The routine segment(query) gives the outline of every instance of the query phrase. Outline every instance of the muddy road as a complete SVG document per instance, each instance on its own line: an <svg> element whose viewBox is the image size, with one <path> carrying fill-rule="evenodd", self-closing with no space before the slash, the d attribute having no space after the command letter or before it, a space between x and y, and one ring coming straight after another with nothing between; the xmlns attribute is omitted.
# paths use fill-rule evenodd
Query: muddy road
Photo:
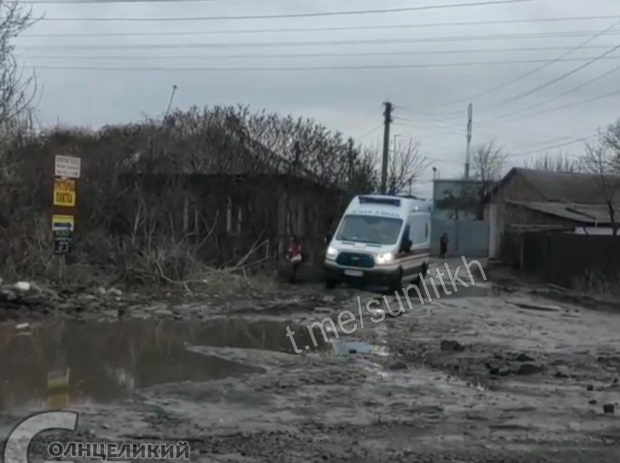
<svg viewBox="0 0 620 463"><path fill-rule="evenodd" d="M203 462L559 462L616 462L620 453L620 372L620 316L609 310L599 311L533 296L526 287L508 288L480 280L474 286L458 288L422 304L412 299L416 309L394 318L388 314L385 299L360 316L358 306L382 294L344 288L327 293L315 284L285 289L278 302L244 300L225 305L173 304L134 308L119 321L112 308L76 321L68 317L4 322L0 327L0 433L4 436L27 414L52 408L64 408L80 412L78 434L42 433L32 442L31 460L43 461L48 443L54 440L109 442L189 442L192 461ZM48 375L66 375L64 387L48 389ZM346 309L356 318L339 332L337 318ZM325 322L325 332L307 327L328 317L335 319L335 331ZM396 311L395 298L390 297L390 310Z"/></svg>

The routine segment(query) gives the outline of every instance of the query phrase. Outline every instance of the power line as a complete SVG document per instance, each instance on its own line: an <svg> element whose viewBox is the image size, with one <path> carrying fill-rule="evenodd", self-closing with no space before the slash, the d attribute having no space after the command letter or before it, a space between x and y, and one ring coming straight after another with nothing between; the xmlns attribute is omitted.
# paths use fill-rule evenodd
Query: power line
<svg viewBox="0 0 620 463"><path fill-rule="evenodd" d="M146 60L150 59L157 60L205 59L276 59L338 57L344 57L397 56L451 54L494 52L503 52L526 51L529 49L515 49L488 49L466 50L443 50L436 52L415 50L411 51L391 52L324 53L292 54L250 54L228 55L30 55L24 54L19 57L23 59L50 60ZM559 61L566 62L585 61L591 59L590 57L584 57L582 58L568 58ZM604 57L603 60L617 60L620 56ZM431 114L426 114L430 117L440 118L439 115ZM547 62L547 60L540 59L533 62ZM525 60L527 62L531 64L532 60Z"/></svg>
<svg viewBox="0 0 620 463"><path fill-rule="evenodd" d="M81 0L77 1L73 0L54 0L50 1L40 0L30 0L24 1L20 0L19 4L46 5L72 5L95 4L108 4L125 3L180 3L195 2L212 3L216 2L219 3L230 2L233 0Z"/></svg>
<svg viewBox="0 0 620 463"><path fill-rule="evenodd" d="M224 34L228 35L245 34L308 32L346 31L367 30L387 30L421 28L478 26L489 25L516 24L530 24L552 22L592 21L614 19L620 19L620 15L611 16L586 16L528 19L501 20L479 21L451 22L422 23L406 24L380 25L322 27L298 28L256 29L202 31L188 31L171 32L167 31L149 32L108 32L41 34L23 34L22 38L33 37L97 37L120 36L158 36L181 35L213 35ZM128 3L137 3L133 0L122 0ZM157 0L167 2L173 0ZM186 0L190 1L204 1L202 0ZM104 3L116 3L114 2L100 2Z"/></svg>
<svg viewBox="0 0 620 463"><path fill-rule="evenodd" d="M303 41L286 42L282 41L258 42L222 42L200 43L152 44L133 44L99 45L26 45L17 48L21 49L112 49L145 48L232 48L239 47L243 48L268 47L294 47L317 46L350 45L372 45L389 44L454 42L496 40L512 40L550 38L554 37L563 38L579 37L584 31L563 32L532 34L475 35L422 37L400 39L374 39ZM607 35L620 35L620 31L616 31ZM589 35L590 31L584 34Z"/></svg>
<svg viewBox="0 0 620 463"><path fill-rule="evenodd" d="M462 103L473 100L475 98L482 97L520 81L556 63L561 61L567 56L584 47L601 36L609 32L617 26L620 22L620 21L616 21L610 26L600 31L588 39L558 56L557 58L541 65L504 83L492 88L469 97L469 98L458 100L451 104Z"/></svg>
<svg viewBox="0 0 620 463"><path fill-rule="evenodd" d="M495 105L504 105L523 98L558 82L582 70L598 61L619 49L620 49L620 44L609 49L602 54L590 59L585 63L559 76L529 90L497 102Z"/></svg>
<svg viewBox="0 0 620 463"><path fill-rule="evenodd" d="M530 111L535 108L546 105L578 90L620 70L620 66L616 66L610 70L584 82L555 96L524 109L507 114L494 118L493 122L515 120L542 114L557 110L556 108L530 113ZM597 97L590 101L592 101L603 97ZM565 106L560 107L562 110ZM615 91L612 95L615 95ZM480 124L483 126L486 124Z"/></svg>
<svg viewBox="0 0 620 463"><path fill-rule="evenodd" d="M595 101L615 96L620 95L620 89L606 94L563 105L547 109L529 114L518 116L510 120L518 120L552 112L589 103ZM484 125L489 126L490 124Z"/></svg>
<svg viewBox="0 0 620 463"><path fill-rule="evenodd" d="M45 17L40 21L85 21L94 22L121 21L125 22L129 21L150 22L185 21L214 21L249 20L323 17L397 13L417 11L446 9L467 8L471 7L501 5L530 2L538 0L490 0L485 1L462 3L457 3L383 9L355 10L324 12L300 13L273 14L253 15L223 16L206 16L200 17L196 16L184 17L167 17L153 18L137 17L133 18L121 17L79 17L81 18Z"/></svg>
<svg viewBox="0 0 620 463"><path fill-rule="evenodd" d="M469 62L453 63L419 64L396 64L333 66L286 67L177 67L102 67L80 66L32 66L36 69L53 70L80 70L103 71L157 71L180 72L225 72L248 71L315 71L338 70L377 70L400 69L425 68L437 68L450 67L473 66L507 65L537 63L544 62L544 60L525 60L521 61L509 60L504 61Z"/></svg>
<svg viewBox="0 0 620 463"><path fill-rule="evenodd" d="M511 153L508 157L528 156L526 155L534 154L538 153L542 151L559 148L586 141L599 134L595 133L588 136L577 138L570 141L550 146L542 147L538 149L523 152Z"/></svg>
<svg viewBox="0 0 620 463"><path fill-rule="evenodd" d="M382 123L369 130L359 137L356 138L359 140L361 140L369 136L373 133L382 128L383 128L383 123Z"/></svg>

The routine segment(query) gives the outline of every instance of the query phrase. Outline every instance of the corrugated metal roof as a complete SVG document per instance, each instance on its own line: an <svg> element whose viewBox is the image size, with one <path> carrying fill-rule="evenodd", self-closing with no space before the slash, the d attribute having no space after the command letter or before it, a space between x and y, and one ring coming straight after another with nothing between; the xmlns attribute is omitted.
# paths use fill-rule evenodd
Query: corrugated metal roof
<svg viewBox="0 0 620 463"><path fill-rule="evenodd" d="M522 175L549 201L565 201L586 204L596 204L604 203L607 198L604 190L601 186L601 178L596 175L581 173L560 172L539 170L521 168L517 168L517 173ZM620 184L620 178L608 176L605 180L611 183ZM620 188L616 188L616 197L620 200Z"/></svg>
<svg viewBox="0 0 620 463"><path fill-rule="evenodd" d="M602 204L579 204L560 201L540 202L512 201L506 201L507 203L524 207L529 209L581 223L592 224L610 224L608 209L606 205Z"/></svg>
<svg viewBox="0 0 620 463"><path fill-rule="evenodd" d="M601 177L596 175L583 173L557 172L513 167L492 190L486 199L488 201L516 175L520 175L524 178L548 201L565 201L584 204L604 204L607 198L604 189L600 187ZM607 176L603 179L608 182L615 182L618 186L612 202L620 202L620 177Z"/></svg>

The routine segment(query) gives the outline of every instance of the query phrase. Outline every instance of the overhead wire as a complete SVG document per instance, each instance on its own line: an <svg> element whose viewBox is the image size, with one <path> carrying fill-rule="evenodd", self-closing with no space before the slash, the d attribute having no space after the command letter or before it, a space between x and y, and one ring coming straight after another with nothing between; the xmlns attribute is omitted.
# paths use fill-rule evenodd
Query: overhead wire
<svg viewBox="0 0 620 463"><path fill-rule="evenodd" d="M70 59L83 60L103 60L107 59L120 60L142 60L155 59L168 60L191 59L236 59L307 58L340 57L394 56L435 55L444 55L470 53L483 53L537 51L544 51L562 49L562 47L526 47L522 48L512 48L504 49L500 48L482 49L452 49L435 51L421 50L372 52L365 51L355 52L302 53L262 54L231 54L219 55L215 54L189 55L142 55L74 55L70 54L62 55L30 55L26 53L18 55L20 58L62 60ZM592 49L606 49L606 46L593 46ZM429 116L438 117L438 115L428 113ZM616 59L616 57L606 57L605 59ZM589 58L579 58L584 60Z"/></svg>
<svg viewBox="0 0 620 463"><path fill-rule="evenodd" d="M150 66L126 67L66 66L32 66L38 69L56 70L115 71L139 71L188 72L227 72L250 71L332 71L359 70L378 70L401 69L438 68L477 66L506 65L539 63L545 60L523 60L519 61L511 60L504 61L463 62L451 63L417 64L392 64L370 65L344 65L338 66L334 65L318 66L302 66L238 67L164 67Z"/></svg>
<svg viewBox="0 0 620 463"><path fill-rule="evenodd" d="M521 115L516 117L510 120L518 120L535 116L544 114L585 104L595 101L615 96L620 95L620 90L616 90L605 94L571 103L547 109L529 114ZM487 127L491 124L486 124L482 126ZM507 120L502 122L508 122Z"/></svg>
<svg viewBox="0 0 620 463"><path fill-rule="evenodd" d="M528 151L512 153L509 154L508 157L520 157L540 153L540 152L572 145L578 143L587 141L598 135L598 132L586 136L575 138L567 142L557 144L549 146L542 147L538 149Z"/></svg>
<svg viewBox="0 0 620 463"><path fill-rule="evenodd" d="M384 125L382 124L378 124L380 125L376 126L373 128L364 133L362 136L358 137L358 140L360 140L364 139L383 127Z"/></svg>
<svg viewBox="0 0 620 463"><path fill-rule="evenodd" d="M200 16L178 17L160 17L156 18L138 17L78 17L74 18L60 17L44 17L40 20L48 22L53 21L106 22L110 21L119 22L159 22L182 21L221 21L244 20L281 19L323 17L364 15L409 12L417 11L451 9L501 5L533 2L539 0L486 0L477 2L455 3L428 5L409 7L375 9L357 10L347 10L324 12L290 13L278 14L243 15L229 16Z"/></svg>
<svg viewBox="0 0 620 463"><path fill-rule="evenodd" d="M596 76L580 84L543 101L520 110L494 118L492 123L496 123L500 121L508 121L521 119L527 117L538 115L557 110L557 108L551 108L546 110L531 112L531 110L548 104L574 92L616 72L620 71L620 66L617 66L604 73ZM614 96L618 92L612 92L611 94L605 95L587 100L585 102L593 101L608 96ZM578 102L570 105L571 106L579 104L583 104L583 102ZM567 106L562 106L558 109L563 109ZM483 127L486 124L482 123Z"/></svg>
<svg viewBox="0 0 620 463"><path fill-rule="evenodd" d="M536 18L504 20L468 21L402 24L380 25L372 24L360 26L337 26L293 28L222 30L187 31L173 32L168 31L146 32L137 31L125 32L96 32L33 34L24 34L20 37L97 37L120 36L156 36L179 35L211 35L224 34L228 35L245 34L261 34L305 32L352 31L408 29L446 27L459 27L512 24L532 24L550 22L563 22L590 21L614 19L620 19L620 15L612 15L608 16L585 16ZM133 0L127 0L127 3L137 3ZM166 2L177 1L175 0L159 0ZM95 3L116 3L114 2L91 2ZM205 1L203 0L187 0L191 1Z"/></svg>
<svg viewBox="0 0 620 463"><path fill-rule="evenodd" d="M496 91L507 87L541 71L558 62L561 62L564 58L588 45L590 43L614 29L620 24L620 21L617 21L608 27L598 32L594 35L576 46L568 50L560 55L555 59L541 65L504 83L486 90L477 94L473 95L468 98L457 100L446 106L473 100L473 99L485 96Z"/></svg>
<svg viewBox="0 0 620 463"><path fill-rule="evenodd" d="M440 121L432 120L430 124L424 123L420 123L420 121L408 118L393 116L395 120L394 124L401 127L412 128L414 127L400 122L401 121L409 121L417 125L415 127L424 127L424 130L440 135L450 133L450 134L461 133L464 138L466 131L465 123L464 125L456 127L453 121ZM553 134L549 133L549 131L539 132L529 129L523 131L518 128L511 128L511 133L515 133L519 135L520 140L526 139L532 134L538 134L546 138ZM479 127L476 132L479 134L481 133L485 136L483 137L491 139L495 136L490 132L485 131L483 126L481 131ZM566 136L561 136L555 135L554 141L565 140L572 137ZM534 141L524 146L536 146L541 144L541 141ZM433 124L438 124L438 126L431 125ZM548 141L544 141L543 143L548 143ZM422 112L420 115L424 115Z"/></svg>
<svg viewBox="0 0 620 463"><path fill-rule="evenodd" d="M566 32L539 33L535 34L511 34L444 36L386 39L363 39L341 40L297 41L235 42L188 43L168 44L143 44L93 45L41 45L19 46L20 49L98 49L111 47L116 48L183 48L188 47L223 48L246 47L250 48L259 47L295 47L318 46L349 45L369 45L419 43L431 43L498 40L504 41L515 40L550 38L572 38L580 35L590 35L592 31L570 31ZM619 31L607 35L620 35Z"/></svg>
<svg viewBox="0 0 620 463"><path fill-rule="evenodd" d="M478 2L465 4L431 5L433 6L392 9L311 13L304 13L280 15L234 16L223 16L172 18L43 18L47 21L185 21L212 20L259 19L270 19L304 17L329 16L356 15L420 10L429 9L452 8L512 3L520 3L533 0L505 0L499 1ZM146 67L132 68L117 68L63 67L47 67L47 69L58 69L75 70L79 69L100 70L172 70L176 71L187 70L212 71L217 70L276 70L310 70L333 69L360 69L359 65L355 67L349 66L342 67L334 66L325 66L293 68L284 68L280 67L266 68L180 68L175 69ZM572 21L608 19L615 16L593 16L591 17L556 18L541 18L537 20L476 21L460 23L461 25L472 25L528 22L561 21ZM48 37L107 36L116 35L120 36L143 35L175 35L162 30L162 33L98 34L32 34L27 37ZM500 64L508 64L508 62L484 62L480 63L451 63L423 64L422 67L434 67ZM89 0L82 3L135 3L134 0L119 0L107 1ZM252 31L208 31L204 34L231 33L261 33L257 30ZM396 25L392 28L417 27L440 27L441 23L422 25L422 24L406 26ZM58 1L54 2L33 1L21 3L44 4L59 4L78 3ZM373 66L365 65L361 69L396 68L392 66ZM326 30L356 30L350 27L348 28L314 28ZM529 62L549 62L549 60L529 61L523 61L511 62L517 64ZM608 57L604 53L604 57L596 57L593 59L614 59L618 57ZM426 54L423 52L402 52L406 54ZM443 54L451 52L438 51L427 53ZM537 38L548 37L548 34L539 34ZM415 67L421 67L418 65L405 65L406 68ZM442 23L445 25L458 25L459 23ZM452 37L453 40L461 41L463 38ZM278 30L264 30L265 33L274 32ZM387 26L376 26L376 28L387 28ZM169 0L155 0L159 2L166 2ZM291 32L291 30L280 29L281 31ZM188 47L182 44L177 48ZM585 31L576 31L580 33L588 33ZM122 45L122 50L128 47ZM206 1L204 0L189 0L193 1ZM362 25L359 29L366 29ZM473 53L482 51L468 51ZM43 56L36 59L45 59ZM378 130L379 126L371 131ZM218 0L205 0L209 2ZM262 47L271 45L258 45ZM602 47L590 47L602 49ZM100 57L105 60L108 57ZM403 68L400 64L397 68ZM493 39L481 39L485 40L495 40ZM93 48L88 46L82 48ZM54 48L52 47L40 47L44 48ZM240 46L234 44L231 46ZM574 37L579 35L571 35Z"/></svg>
<svg viewBox="0 0 620 463"><path fill-rule="evenodd" d="M590 59L585 63L562 74L542 84L528 90L496 102L495 105L504 105L519 100L536 92L552 85L576 73L597 62L603 58L620 49L620 44L610 48L602 54Z"/></svg>

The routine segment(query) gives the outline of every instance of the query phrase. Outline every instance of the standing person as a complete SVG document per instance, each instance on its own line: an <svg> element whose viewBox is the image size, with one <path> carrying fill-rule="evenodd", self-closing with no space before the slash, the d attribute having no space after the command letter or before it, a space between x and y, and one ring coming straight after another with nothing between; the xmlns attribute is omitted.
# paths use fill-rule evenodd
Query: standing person
<svg viewBox="0 0 620 463"><path fill-rule="evenodd" d="M447 252L448 243L449 241L447 233L444 232L441 236L440 239L440 249L439 258L445 258L445 256Z"/></svg>
<svg viewBox="0 0 620 463"><path fill-rule="evenodd" d="M295 283L297 278L297 270L304 260L303 255L303 249L301 241L297 236L293 235L290 240L287 257L291 265L290 283Z"/></svg>

